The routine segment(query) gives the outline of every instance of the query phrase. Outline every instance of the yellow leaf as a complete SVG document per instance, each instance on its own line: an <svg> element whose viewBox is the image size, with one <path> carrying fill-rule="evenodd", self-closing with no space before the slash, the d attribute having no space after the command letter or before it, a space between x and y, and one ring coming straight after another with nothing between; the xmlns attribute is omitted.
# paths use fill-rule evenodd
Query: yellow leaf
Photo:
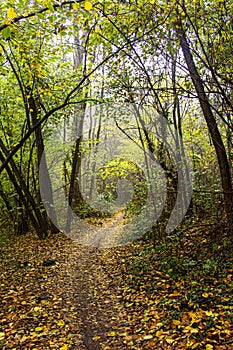
<svg viewBox="0 0 233 350"><path fill-rule="evenodd" d="M188 314L192 319L196 319L197 316L195 312L189 312Z"/></svg>
<svg viewBox="0 0 233 350"><path fill-rule="evenodd" d="M205 298L208 298L209 296L209 294L208 293L204 293L201 295Z"/></svg>
<svg viewBox="0 0 233 350"><path fill-rule="evenodd" d="M28 336L25 336L25 335L20 339L20 343L22 343L28 340Z"/></svg>
<svg viewBox="0 0 233 350"><path fill-rule="evenodd" d="M5 337L5 333L4 332L0 332L0 341L2 341Z"/></svg>
<svg viewBox="0 0 233 350"><path fill-rule="evenodd" d="M100 336L95 336L91 338L94 340L99 340L100 338Z"/></svg>
<svg viewBox="0 0 233 350"><path fill-rule="evenodd" d="M57 324L59 326L65 326L65 321L63 320L59 320Z"/></svg>
<svg viewBox="0 0 233 350"><path fill-rule="evenodd" d="M9 19L13 19L17 17L17 15L12 7L10 8L9 8L7 12L7 16Z"/></svg>
<svg viewBox="0 0 233 350"><path fill-rule="evenodd" d="M146 335L142 338L145 340L149 340L153 338L153 335Z"/></svg>
<svg viewBox="0 0 233 350"><path fill-rule="evenodd" d="M191 334L194 333L199 333L199 329L196 328L192 328L191 330Z"/></svg>
<svg viewBox="0 0 233 350"><path fill-rule="evenodd" d="M175 297L180 295L180 293L178 293L178 291L173 292L175 293L169 294L169 297Z"/></svg>
<svg viewBox="0 0 233 350"><path fill-rule="evenodd" d="M75 10L79 10L80 5L78 4L80 3L74 3L73 6L74 11Z"/></svg>
<svg viewBox="0 0 233 350"><path fill-rule="evenodd" d="M85 1L84 6L85 10L90 11L92 9L92 5L89 1Z"/></svg>
<svg viewBox="0 0 233 350"><path fill-rule="evenodd" d="M155 0L150 0L150 3L153 4L155 3Z"/></svg>
<svg viewBox="0 0 233 350"><path fill-rule="evenodd" d="M173 324L176 325L180 325L182 323L178 320L173 320Z"/></svg>
<svg viewBox="0 0 233 350"><path fill-rule="evenodd" d="M34 311L36 312L41 310L41 307L36 306L35 308L34 306Z"/></svg>
<svg viewBox="0 0 233 350"><path fill-rule="evenodd" d="M158 339L163 339L165 336L166 334L167 336L168 332L162 331L157 331L156 333L156 337L160 338Z"/></svg>
<svg viewBox="0 0 233 350"><path fill-rule="evenodd" d="M110 336L116 336L116 332L115 331L113 331L107 334Z"/></svg>
<svg viewBox="0 0 233 350"><path fill-rule="evenodd" d="M21 303L22 305L26 305L28 303L26 301L22 301Z"/></svg>
<svg viewBox="0 0 233 350"><path fill-rule="evenodd" d="M199 329L194 328L190 326L188 326L184 328L183 332L188 333L192 333L190 334L194 333L198 333L199 331Z"/></svg>
<svg viewBox="0 0 233 350"><path fill-rule="evenodd" d="M206 346L206 350L212 350L213 348L214 347L210 344L207 344Z"/></svg>
<svg viewBox="0 0 233 350"><path fill-rule="evenodd" d="M59 348L59 350L68 350L69 349L67 344L65 344L65 345Z"/></svg>
<svg viewBox="0 0 233 350"><path fill-rule="evenodd" d="M165 339L168 344L172 344L174 341L175 340L171 338L167 338Z"/></svg>
<svg viewBox="0 0 233 350"><path fill-rule="evenodd" d="M208 316L214 316L213 312L211 311L205 311L205 314Z"/></svg>

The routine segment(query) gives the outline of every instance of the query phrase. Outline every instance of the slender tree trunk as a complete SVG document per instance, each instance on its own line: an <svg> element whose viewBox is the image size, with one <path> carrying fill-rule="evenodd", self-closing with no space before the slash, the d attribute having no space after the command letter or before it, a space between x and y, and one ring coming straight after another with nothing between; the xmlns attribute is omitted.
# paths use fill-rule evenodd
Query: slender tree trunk
<svg viewBox="0 0 233 350"><path fill-rule="evenodd" d="M233 211L232 188L232 183L231 178L230 167L228 161L226 150L220 133L218 128L217 123L210 105L207 94L206 94L203 83L194 61L185 32L180 22L176 27L176 32L179 38L181 47L188 69L196 91L208 128L216 153L220 171L221 178L221 182L224 194L224 205L227 216L228 223L231 225L233 224Z"/></svg>
<svg viewBox="0 0 233 350"><path fill-rule="evenodd" d="M78 176L80 172L81 164L81 153L80 148L82 140L82 134L84 117L86 105L85 102L82 106L82 111L78 116L76 111L74 118L75 128L75 138L77 134L78 136L75 142L75 148L72 157L72 167L70 180L70 184L68 198L69 207L67 215L66 230L69 233L72 220L72 214L70 208L75 212L76 210L80 215L80 210L83 204L84 204L84 200L82 195L79 181Z"/></svg>
<svg viewBox="0 0 233 350"><path fill-rule="evenodd" d="M44 190L42 190L42 194L46 192L46 197L48 201L51 205L47 214L44 210L42 216L43 214L44 219L48 224L48 230L49 228L53 234L59 232L57 222L56 213L55 209L53 205L53 196L51 180L49 174L47 165L46 156L42 157L44 150L44 142L42 134L41 125L35 130L36 146L37 154L38 170L40 167L43 174L43 178L46 179L46 183L41 183L40 186L44 186ZM31 95L28 100L30 111L31 109L31 114L32 126L36 125L39 119L39 102ZM37 194L39 203L42 207L42 200L39 188Z"/></svg>
<svg viewBox="0 0 233 350"><path fill-rule="evenodd" d="M75 143L75 148L73 153L72 166L68 199L69 206L67 214L66 231L69 232L70 230L72 219L72 213L71 209L80 213L80 209L84 202L83 197L81 191L81 186L77 177L80 171L81 165L81 155L80 148L82 140L83 125L86 107L86 103L83 103L80 110L75 109L74 114L74 121L75 137L77 136ZM74 39L73 65L73 70L75 71L83 61L84 57L85 51L82 40L80 38L80 33L78 33Z"/></svg>
<svg viewBox="0 0 233 350"><path fill-rule="evenodd" d="M93 193L94 191L95 181L95 175L94 175L96 172L96 160L94 160L91 167L91 171L92 177L91 175L90 191L89 195L92 200ZM100 112L100 116L98 122L98 127L96 136L96 141L97 139L95 146L93 145L95 148L94 155L95 155L94 159L96 158L96 154L97 154L100 137L101 129L101 123L102 115ZM92 140L94 140L95 138L95 132L94 134L95 129L94 128L92 135ZM101 106L101 110L102 112L102 108Z"/></svg>
<svg viewBox="0 0 233 350"><path fill-rule="evenodd" d="M176 55L172 55L172 87L174 99L173 114L173 121L175 128L175 132L174 136L175 136L176 147L179 151L179 153L181 156L182 162L184 162L185 166L185 170L184 174L185 180L187 183L191 183L191 180L187 164L187 160L185 156L184 141L183 143L182 121L181 116L180 101L179 96L177 90L177 78L176 74L177 62L177 57ZM192 215L193 213L193 200L192 197L187 211L187 215ZM189 199L187 197L187 193L183 193L183 202L185 206L186 207L187 207ZM176 184L176 191L177 189L177 182Z"/></svg>
<svg viewBox="0 0 233 350"><path fill-rule="evenodd" d="M82 132L83 126L84 112L83 110L83 115L80 117L81 119L77 126L78 130L77 131L79 135L75 142L75 148L73 154L73 158L71 176L70 182L69 199L69 205L74 208L81 205L83 202L83 198L81 193L79 181L78 181L77 177L80 171L81 163L81 153L80 148L82 140Z"/></svg>
<svg viewBox="0 0 233 350"><path fill-rule="evenodd" d="M11 220L14 220L14 215L12 213L13 208L12 207L10 201L9 202L8 198L3 189L3 186L1 180L0 181L0 195L3 201L4 202L7 209L9 213Z"/></svg>

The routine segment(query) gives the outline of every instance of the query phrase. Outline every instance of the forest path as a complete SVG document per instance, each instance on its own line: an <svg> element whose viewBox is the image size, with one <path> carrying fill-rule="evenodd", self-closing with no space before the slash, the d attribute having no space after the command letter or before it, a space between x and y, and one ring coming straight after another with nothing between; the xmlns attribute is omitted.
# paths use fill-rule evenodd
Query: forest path
<svg viewBox="0 0 233 350"><path fill-rule="evenodd" d="M145 349L149 350L160 349L169 350L200 349L233 350L232 297L232 278L233 274L232 255L232 245L230 241L219 247L218 254L221 258L216 269L209 264L211 255L201 232L193 233L191 241L189 234L184 242L185 251L180 250L179 243L166 246L166 250L159 249L142 241L129 245L108 249L84 246L67 238L63 234L54 235L44 240L39 240L33 233L17 237L13 237L0 246L0 348L4 350L48 350L52 349L65 350L134 350ZM177 260L177 251L186 255L184 261ZM196 253L196 261L191 253L187 257L187 251ZM166 273L163 268L170 262Z"/></svg>
<svg viewBox="0 0 233 350"><path fill-rule="evenodd" d="M119 246L124 241L128 234L125 223L125 210L121 210L117 212L110 218L98 219L100 218L95 219L77 220L71 229L71 233L69 233L69 237L74 241L79 243L85 246L89 246L99 248L110 248Z"/></svg>
<svg viewBox="0 0 233 350"><path fill-rule="evenodd" d="M11 239L2 246L0 244L0 275L1 279L0 300L0 345L2 349L42 350L53 349L67 350L128 349L121 340L114 340L110 332L117 333L120 328L118 321L118 316L120 301L118 291L118 283L116 275L111 276L111 261L105 256L106 250L102 250L92 247L86 247L69 239L61 234L56 235L44 240L40 240L34 235L30 233L26 235ZM114 345L110 344L114 341Z"/></svg>
<svg viewBox="0 0 233 350"><path fill-rule="evenodd" d="M74 303L77 309L77 316L81 323L80 324L84 349L92 350L103 349L113 349L113 347L109 347L107 344L111 342L111 332L118 330L119 326L117 323L118 316L117 315L120 295L117 297L117 288L111 275L111 271L108 270L108 261L105 260L104 251L94 248L88 247L84 247L74 243L73 248L72 261L70 266L73 266L73 286L72 288L74 293L73 297ZM127 349L122 342L114 348Z"/></svg>

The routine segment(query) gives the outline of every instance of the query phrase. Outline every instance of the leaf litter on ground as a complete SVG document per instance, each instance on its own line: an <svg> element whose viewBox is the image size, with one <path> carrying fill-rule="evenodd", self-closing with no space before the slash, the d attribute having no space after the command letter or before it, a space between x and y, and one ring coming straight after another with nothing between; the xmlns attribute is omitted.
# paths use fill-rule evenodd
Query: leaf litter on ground
<svg viewBox="0 0 233 350"><path fill-rule="evenodd" d="M109 249L99 249L81 246L61 234L42 240L37 239L33 234L29 234L9 239L0 247L1 255L0 265L1 269L0 312L0 349L92 349L215 349L219 350L233 349L233 316L232 279L233 273L232 246L227 238L210 246L210 238L206 239L201 230L190 230L182 235L182 245L172 239L162 244L153 244L149 241L143 240L121 247Z"/></svg>

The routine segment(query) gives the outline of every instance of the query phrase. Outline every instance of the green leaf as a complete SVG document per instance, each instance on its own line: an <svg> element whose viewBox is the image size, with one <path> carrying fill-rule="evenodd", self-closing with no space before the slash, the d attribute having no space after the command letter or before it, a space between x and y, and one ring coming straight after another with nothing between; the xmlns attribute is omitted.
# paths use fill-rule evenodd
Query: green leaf
<svg viewBox="0 0 233 350"><path fill-rule="evenodd" d="M44 18L44 14L40 13L37 13L37 17L42 20L44 20L45 16Z"/></svg>
<svg viewBox="0 0 233 350"><path fill-rule="evenodd" d="M35 332L39 332L43 331L43 328L41 327L36 327L35 330Z"/></svg>
<svg viewBox="0 0 233 350"><path fill-rule="evenodd" d="M53 15L52 14L49 18L49 22L52 23L54 23L56 19L57 18Z"/></svg>
<svg viewBox="0 0 233 350"><path fill-rule="evenodd" d="M9 26L7 26L7 27L3 29L2 33L2 37L5 39L9 38L11 34L11 31Z"/></svg>
<svg viewBox="0 0 233 350"><path fill-rule="evenodd" d="M50 11L52 12L56 11L55 10L52 4L50 3L52 2L48 2L47 6Z"/></svg>

